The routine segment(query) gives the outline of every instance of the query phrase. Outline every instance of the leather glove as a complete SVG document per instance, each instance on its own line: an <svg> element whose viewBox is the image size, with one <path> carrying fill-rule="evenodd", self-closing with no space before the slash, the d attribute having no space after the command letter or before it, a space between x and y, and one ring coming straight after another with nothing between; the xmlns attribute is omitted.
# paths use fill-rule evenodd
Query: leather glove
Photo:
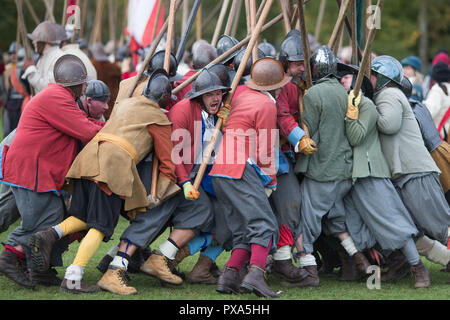
<svg viewBox="0 0 450 320"><path fill-rule="evenodd" d="M226 104L222 106L221 106L217 114L217 117L221 119L222 119L222 125L221 129L222 131L226 124L226 123L231 111L231 109L230 105Z"/></svg>
<svg viewBox="0 0 450 320"><path fill-rule="evenodd" d="M200 194L199 191L195 190L195 189L191 182L186 182L183 186L184 195L186 200L191 200L189 201L197 200Z"/></svg>
<svg viewBox="0 0 450 320"><path fill-rule="evenodd" d="M359 116L359 106L361 99L361 90L359 93L357 97L355 97L354 90L351 90L349 94L348 95L348 106L347 110L346 117L353 120L357 120Z"/></svg>
<svg viewBox="0 0 450 320"><path fill-rule="evenodd" d="M299 152L304 154L307 155L311 155L317 152L317 146L315 142L309 137L306 135L300 140L299 145Z"/></svg>

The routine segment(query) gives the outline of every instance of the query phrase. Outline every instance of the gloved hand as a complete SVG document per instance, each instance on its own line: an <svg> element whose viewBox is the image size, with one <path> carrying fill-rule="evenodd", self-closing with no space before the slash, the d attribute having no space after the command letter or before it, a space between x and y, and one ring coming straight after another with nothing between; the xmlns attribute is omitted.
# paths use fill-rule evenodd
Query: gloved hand
<svg viewBox="0 0 450 320"><path fill-rule="evenodd" d="M195 190L195 189L191 182L186 182L183 186L184 195L186 200L191 200L189 201L197 200L200 194L199 191Z"/></svg>
<svg viewBox="0 0 450 320"><path fill-rule="evenodd" d="M355 95L354 90L351 90L348 95L348 106L347 110L346 117L353 120L357 120L359 116L359 106L361 99L361 89L357 97L355 97Z"/></svg>
<svg viewBox="0 0 450 320"><path fill-rule="evenodd" d="M316 143L308 136L306 135L300 140L299 145L299 152L304 154L307 155L311 155L317 152L317 147Z"/></svg>
<svg viewBox="0 0 450 320"><path fill-rule="evenodd" d="M226 104L222 106L221 106L217 114L217 117L221 119L222 119L222 125L221 129L222 131L226 124L226 123L231 111L231 109L230 105Z"/></svg>

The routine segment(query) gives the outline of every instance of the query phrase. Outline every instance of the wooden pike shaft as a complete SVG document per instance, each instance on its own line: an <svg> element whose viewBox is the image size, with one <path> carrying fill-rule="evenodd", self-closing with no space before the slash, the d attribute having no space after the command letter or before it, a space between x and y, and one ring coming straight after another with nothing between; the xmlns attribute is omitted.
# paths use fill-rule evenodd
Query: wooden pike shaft
<svg viewBox="0 0 450 320"><path fill-rule="evenodd" d="M232 3L225 28L224 34L226 35L230 35L232 27L234 20L235 15L236 15L238 0L233 0Z"/></svg>
<svg viewBox="0 0 450 320"><path fill-rule="evenodd" d="M282 11L283 16L283 20L285 32L286 34L291 31L291 27L290 18L288 11L287 2L286 0L280 0L281 11Z"/></svg>
<svg viewBox="0 0 450 320"><path fill-rule="evenodd" d="M316 25L314 36L316 40L318 40L320 35L320 32L322 24L325 8L326 4L326 0L321 0L318 16L317 20Z"/></svg>
<svg viewBox="0 0 450 320"><path fill-rule="evenodd" d="M172 42L174 34L175 19L176 13L176 0L170 0L170 8L168 20L168 24L167 39L165 53L164 65L164 69L168 74L170 67L170 58L171 54ZM153 154L152 173L151 194L155 200L156 198L157 187L159 164L159 160L157 157L156 153Z"/></svg>
<svg viewBox="0 0 450 320"><path fill-rule="evenodd" d="M248 36L233 47L228 50L208 64L205 68L209 68L211 66L222 62L232 54L238 50L242 47L249 43L251 36ZM173 90L172 93L176 95L179 92L195 80L199 76L200 72L196 73L187 79ZM270 28L277 23L281 21L283 17L282 14L280 14L274 18L266 24L264 26L260 32L263 32Z"/></svg>
<svg viewBox="0 0 450 320"><path fill-rule="evenodd" d="M30 12L33 19L36 25L38 25L40 22L39 18L38 18L34 9L29 0L25 0L25 4Z"/></svg>
<svg viewBox="0 0 450 320"><path fill-rule="evenodd" d="M220 35L220 32L222 28L223 23L228 7L230 0L224 0L219 16L216 26L211 43L211 45L215 47L216 44Z"/></svg>
<svg viewBox="0 0 450 320"><path fill-rule="evenodd" d="M256 0L249 0L250 10L251 23L251 27L252 33L255 28L256 24L256 16L257 12L256 7ZM252 61L255 62L258 60L258 42L259 36L256 40L255 44L252 48Z"/></svg>
<svg viewBox="0 0 450 320"><path fill-rule="evenodd" d="M262 31L263 24L269 13L273 0L268 0L264 7L261 17L256 26L251 36L250 41L245 52L241 63L238 69L235 77L231 86L231 90L228 95L225 104L230 104L243 73L250 56L253 47L256 43L259 36ZM219 119L215 128L214 133L206 149L205 154L194 182L194 186L197 191L203 178L205 171L213 150L222 125L222 119Z"/></svg>
<svg viewBox="0 0 450 320"><path fill-rule="evenodd" d="M368 38L365 45L363 57L361 63L356 81L354 91L356 98L360 91L365 73L368 66L370 60L371 50L372 44L375 37L376 32L376 28L373 26L369 31ZM383 6L384 0L378 0L377 7L375 14L375 16L381 16L381 12ZM377 11L380 12L380 14L377 13Z"/></svg>
<svg viewBox="0 0 450 320"><path fill-rule="evenodd" d="M299 17L300 31L302 39L302 46L305 64L304 63L305 68L306 80L307 88L310 88L312 85L312 78L311 69L309 61L310 55L310 50L308 34L306 27L305 18L304 5L304 1L302 0L298 0L298 4L297 9L299 13Z"/></svg>
<svg viewBox="0 0 450 320"><path fill-rule="evenodd" d="M347 10L351 0L344 0L344 2L340 9L338 18L337 20L330 39L328 43L328 47L331 49L333 48L336 42L338 37L339 31L341 29L346 13Z"/></svg>

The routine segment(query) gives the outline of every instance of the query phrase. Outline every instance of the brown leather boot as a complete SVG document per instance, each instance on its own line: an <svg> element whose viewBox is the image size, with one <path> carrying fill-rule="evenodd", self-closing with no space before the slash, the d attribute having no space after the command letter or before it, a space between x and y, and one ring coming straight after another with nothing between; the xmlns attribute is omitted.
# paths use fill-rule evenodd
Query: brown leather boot
<svg viewBox="0 0 450 320"><path fill-rule="evenodd" d="M68 280L64 278L62 282L60 287L60 291L61 291L73 294L95 293L100 291L102 289L96 285L90 285L81 280L82 281L74 281Z"/></svg>
<svg viewBox="0 0 450 320"><path fill-rule="evenodd" d="M218 280L216 288L216 291L220 293L227 294L239 294L240 292L240 286L241 282L239 277L239 273L237 269L227 266L226 265L223 269L222 273Z"/></svg>
<svg viewBox="0 0 450 320"><path fill-rule="evenodd" d="M282 286L291 287L305 288L308 287L318 287L319 285L319 279L318 275L317 266L306 266L302 268L307 273L307 277L300 281L294 283L288 282L285 281L281 283Z"/></svg>
<svg viewBox="0 0 450 320"><path fill-rule="evenodd" d="M275 298L279 298L279 294L272 291L268 286L265 281L266 275L265 269L261 268L260 266L254 265L250 265L249 270L247 274L241 284L240 287L243 292L251 292L255 293L258 297Z"/></svg>
<svg viewBox="0 0 450 320"><path fill-rule="evenodd" d="M356 269L356 266L353 257L352 257L343 249L338 249L337 252L339 256L341 263L341 274L339 278L339 280L344 281L355 281L359 280L360 277Z"/></svg>
<svg viewBox="0 0 450 320"><path fill-rule="evenodd" d="M198 260L196 264L188 276L187 279L188 282L194 284L217 284L217 279L210 273L210 269L213 263L213 262L208 256L200 255Z"/></svg>
<svg viewBox="0 0 450 320"><path fill-rule="evenodd" d="M34 289L35 286L33 282L29 277L25 270L21 264L16 254L12 252L3 251L0 255L0 274L2 274L14 282L28 289Z"/></svg>
<svg viewBox="0 0 450 320"><path fill-rule="evenodd" d="M367 274L368 273L368 269L370 266L370 264L367 259L364 255L363 253L358 251L353 256L357 271L358 271L363 274Z"/></svg>
<svg viewBox="0 0 450 320"><path fill-rule="evenodd" d="M221 270L218 268L217 264L213 262L213 263L210 268L209 272L216 278L218 279L219 278L221 274Z"/></svg>
<svg viewBox="0 0 450 320"><path fill-rule="evenodd" d="M294 266L291 259L286 259L288 260L274 260L272 267L272 272L283 280L290 282L297 282L307 277L307 275L305 271L300 268L298 268Z"/></svg>
<svg viewBox="0 0 450 320"><path fill-rule="evenodd" d="M411 273L411 267L406 258L400 250L397 250L392 253L386 258L386 263L388 268L388 272L382 273L381 278L381 282L387 282L396 281L401 279L407 276Z"/></svg>
<svg viewBox="0 0 450 320"><path fill-rule="evenodd" d="M412 266L411 269L412 272L415 277L415 282L416 280L414 287L415 289L422 288L428 288L430 285L430 276L428 271L421 261L416 265Z"/></svg>
<svg viewBox="0 0 450 320"><path fill-rule="evenodd" d="M177 267L186 257L190 256L190 250L188 246L186 244L185 246L179 249L175 257L174 262L174 267Z"/></svg>
<svg viewBox="0 0 450 320"><path fill-rule="evenodd" d="M54 244L58 239L58 234L50 226L48 229L38 232L32 235L29 240L29 245L31 249L31 260L34 266L34 269L39 272L45 272L49 269L50 265L50 256L52 248Z"/></svg>

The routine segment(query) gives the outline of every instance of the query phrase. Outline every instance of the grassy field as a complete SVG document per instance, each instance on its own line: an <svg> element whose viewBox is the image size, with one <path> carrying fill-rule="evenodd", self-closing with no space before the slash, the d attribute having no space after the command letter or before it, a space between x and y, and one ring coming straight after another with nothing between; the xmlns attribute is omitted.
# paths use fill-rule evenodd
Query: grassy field
<svg viewBox="0 0 450 320"><path fill-rule="evenodd" d="M450 285L444 282L449 278L449 274L440 272L441 266L424 261L431 274L432 284L430 289L413 290L414 279L411 277L392 284L381 284L381 289L368 290L365 282L341 282L335 277L328 277L322 276L320 286L316 288L302 289L281 287L281 282L275 275L269 275L268 284L274 290L282 290L281 300L448 300L450 296ZM33 291L25 289L15 284L4 277L0 275L0 300L254 300L259 298L252 294L236 295L223 295L216 292L214 286L183 284L179 287L162 287L157 280L144 274L131 274L131 280L128 284L135 287L138 291L137 295L129 297L124 297L105 292L89 295L74 295L60 292L58 287L47 288L39 286ZM128 223L125 219L120 218L115 234L110 242L102 244L86 269L84 280L94 285L100 278L101 274L95 267L111 246L118 241L120 235ZM57 268L60 277L63 277L66 267L72 262L79 244L75 241L64 255L64 267ZM198 254L184 260L179 267L187 274L197 261ZM229 253L222 253L217 262L220 269L229 258ZM154 242L153 249L166 239L167 232ZM15 224L8 231L0 235L0 241L5 241L9 232L13 230Z"/></svg>

